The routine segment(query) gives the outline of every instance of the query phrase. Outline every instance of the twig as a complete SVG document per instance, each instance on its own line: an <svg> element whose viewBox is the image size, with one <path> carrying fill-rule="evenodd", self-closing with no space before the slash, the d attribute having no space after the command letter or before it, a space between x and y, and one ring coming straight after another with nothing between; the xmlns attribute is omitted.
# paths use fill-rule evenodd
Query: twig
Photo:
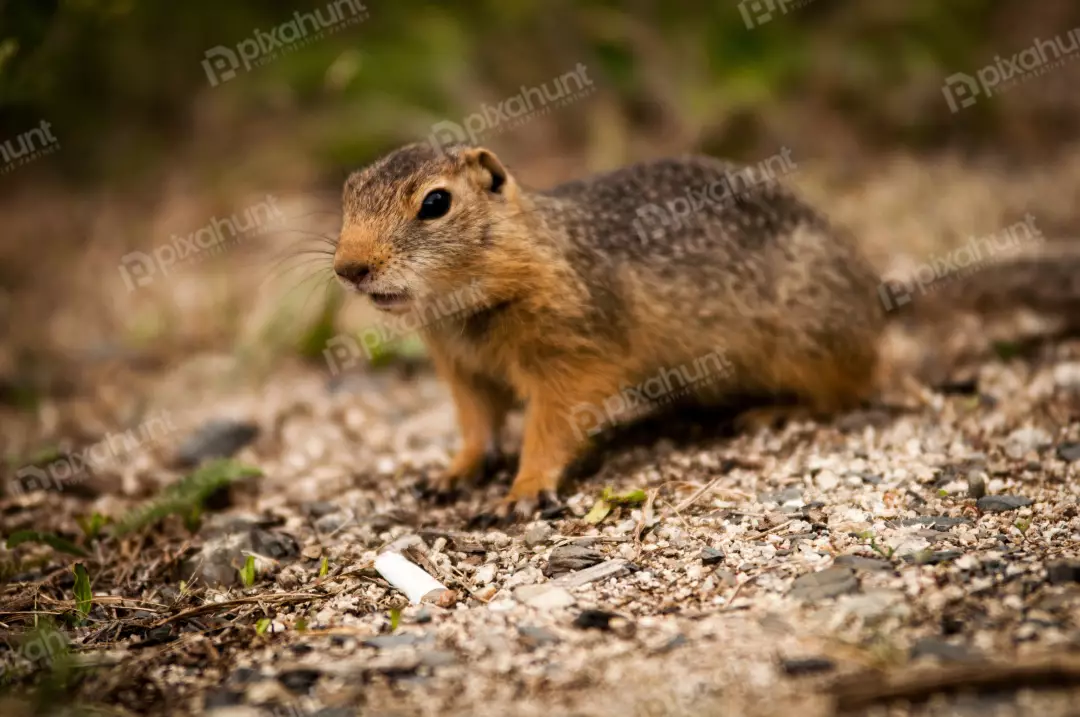
<svg viewBox="0 0 1080 717"><path fill-rule="evenodd" d="M922 702L940 692L966 689L999 691L1005 689L1064 687L1080 684L1080 659L1073 657L1054 656L1018 664L1003 664L986 663L951 667L943 666L890 676L875 671L871 680L865 672L833 683L829 690L833 696L837 712L863 711L871 705L899 700Z"/></svg>
<svg viewBox="0 0 1080 717"><path fill-rule="evenodd" d="M717 485L721 479L725 477L726 473L718 476L708 483L700 488L693 494L675 508L676 512L681 513L691 506L704 495Z"/></svg>
<svg viewBox="0 0 1080 717"><path fill-rule="evenodd" d="M647 497L642 509L641 517L635 529L634 541L640 554L641 548L641 539L645 529L655 523L653 510L659 489L653 489L648 492Z"/></svg>
<svg viewBox="0 0 1080 717"><path fill-rule="evenodd" d="M682 512L693 505L703 496L714 489L719 482L728 476L731 467L740 467L733 464L707 484L700 488L692 495L674 509L678 512ZM740 498L747 499L754 498L750 494L734 489L727 489L726 492L734 495Z"/></svg>
<svg viewBox="0 0 1080 717"><path fill-rule="evenodd" d="M154 628L159 627L181 619L214 612L221 610L248 604L256 604L263 600L267 600L275 604L294 603L325 599L331 596L318 594L301 594L285 593L287 594L264 595L244 597L217 603L211 603L184 610L160 621L150 626Z"/></svg>
<svg viewBox="0 0 1080 717"><path fill-rule="evenodd" d="M773 533L791 524L795 519L789 519L756 534L742 538L746 540L757 540Z"/></svg>
<svg viewBox="0 0 1080 717"><path fill-rule="evenodd" d="M732 606L735 600L744 587L763 575L783 567L782 565L774 565L768 567L753 575L748 577L736 587L731 596L726 602L721 610L724 612L735 610Z"/></svg>

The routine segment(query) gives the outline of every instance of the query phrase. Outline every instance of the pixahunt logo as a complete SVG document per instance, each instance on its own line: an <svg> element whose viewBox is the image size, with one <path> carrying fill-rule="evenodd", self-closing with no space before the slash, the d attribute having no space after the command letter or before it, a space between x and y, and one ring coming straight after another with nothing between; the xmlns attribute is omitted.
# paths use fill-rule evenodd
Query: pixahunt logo
<svg viewBox="0 0 1080 717"><path fill-rule="evenodd" d="M384 354L391 345L407 336L432 327L440 322L470 315L482 310L490 304L478 280L474 279L469 284L443 296L430 295L417 302L417 307L398 316L384 320L362 332L358 341L353 335L342 335L330 338L323 353L333 376L356 366L365 358L369 363Z"/></svg>
<svg viewBox="0 0 1080 717"><path fill-rule="evenodd" d="M18 167L59 150L59 142L51 131L52 124L42 119L38 128L27 130L16 137L0 144L0 174L6 173Z"/></svg>
<svg viewBox="0 0 1080 717"><path fill-rule="evenodd" d="M619 391L603 400L601 404L582 403L572 409L569 419L580 440L595 435L605 428L638 416L648 409L694 393L708 383L732 376L734 372L732 363L723 350L715 350L696 359L692 363L670 368L663 368L654 375L632 386L625 386Z"/></svg>
<svg viewBox="0 0 1080 717"><path fill-rule="evenodd" d="M461 123L450 121L442 121L432 126L429 143L440 154L450 145L467 142L476 145L482 137L489 137L521 125L534 118L549 113L552 107L561 107L589 95L594 91L593 80L587 76L587 67L579 62L574 69L558 77L549 83L529 87L521 86L520 92L495 104L482 104L480 110L463 118Z"/></svg>
<svg viewBox="0 0 1080 717"><path fill-rule="evenodd" d="M692 223L704 208L718 208L732 203L754 188L795 171L797 166L790 156L791 150L785 147L778 153L752 166L725 171L720 178L707 185L686 188L685 194L667 200L661 205L653 203L640 206L636 210L637 217L633 222L635 231L642 242L661 239L670 232L676 232Z"/></svg>
<svg viewBox="0 0 1080 717"><path fill-rule="evenodd" d="M367 8L358 0L335 0L323 8L303 13L294 11L293 18L265 32L260 29L255 29L253 36L240 41L234 48L219 45L205 51L202 65L211 86L215 87L236 77L241 70L246 71L265 65L286 53L298 49L351 25L356 24L368 18Z"/></svg>
<svg viewBox="0 0 1080 717"><path fill-rule="evenodd" d="M44 669L58 657L69 653L69 642L64 634L54 629L38 629L12 648L0 654L0 685L6 684L9 679L23 673L28 667L33 670Z"/></svg>
<svg viewBox="0 0 1080 717"><path fill-rule="evenodd" d="M978 238L972 237L962 246L946 254L935 256L932 260L922 263L905 277L883 281L878 288L879 295L886 311L890 311L910 303L914 294L923 295L939 287L943 282L961 277L979 270L992 258L1020 251L1025 245L1042 241L1045 237L1035 225L1035 216L1026 213L1024 220L1011 225L1000 232Z"/></svg>
<svg viewBox="0 0 1080 717"><path fill-rule="evenodd" d="M184 236L172 234L169 242L153 249L152 254L140 251L131 252L121 257L119 270L129 292L151 283L157 274L165 276L179 264L190 261L198 261L206 257L216 255L237 244L242 239L258 235L280 222L284 218L274 197L268 194L265 200L223 219L213 217L207 224Z"/></svg>
<svg viewBox="0 0 1080 717"><path fill-rule="evenodd" d="M772 21L777 15L785 15L791 10L808 4L811 0L742 0L737 4L745 25L749 30Z"/></svg>
<svg viewBox="0 0 1080 717"><path fill-rule="evenodd" d="M1007 58L995 56L994 61L977 70L974 76L960 72L946 77L942 90L952 114L974 105L980 95L990 97L1023 82L1046 73L1080 56L1077 51L1080 46L1080 28L1075 28L1050 40L1036 38L1031 45Z"/></svg>
<svg viewBox="0 0 1080 717"><path fill-rule="evenodd" d="M66 485L73 485L87 477L108 460L141 451L178 431L168 412L163 412L142 422L138 427L116 434L109 433L101 440L80 450L65 454L45 464L31 465L19 469L10 484L10 494L17 495L50 490L62 491Z"/></svg>

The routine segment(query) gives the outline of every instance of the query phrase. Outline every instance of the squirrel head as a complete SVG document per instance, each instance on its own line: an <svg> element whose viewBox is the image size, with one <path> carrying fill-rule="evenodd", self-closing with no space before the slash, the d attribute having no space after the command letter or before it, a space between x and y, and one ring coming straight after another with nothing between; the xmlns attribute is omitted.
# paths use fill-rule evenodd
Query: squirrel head
<svg viewBox="0 0 1080 717"><path fill-rule="evenodd" d="M400 148L347 178L343 194L343 225L334 258L334 272L347 287L369 296L378 309L397 312L408 311L427 298L441 298L459 290L483 290L485 256L497 249L498 236L491 229L521 212L519 187L493 152L481 147L458 145L440 148L420 142Z"/></svg>

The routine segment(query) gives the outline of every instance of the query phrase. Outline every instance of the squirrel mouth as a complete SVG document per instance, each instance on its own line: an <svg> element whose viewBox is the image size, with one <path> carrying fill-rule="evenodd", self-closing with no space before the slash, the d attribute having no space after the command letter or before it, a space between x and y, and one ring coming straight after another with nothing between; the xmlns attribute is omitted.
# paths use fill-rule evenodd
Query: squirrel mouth
<svg viewBox="0 0 1080 717"><path fill-rule="evenodd" d="M406 307L409 303L410 299L408 294L404 292L390 293L373 293L368 295L375 307L381 310L390 311Z"/></svg>

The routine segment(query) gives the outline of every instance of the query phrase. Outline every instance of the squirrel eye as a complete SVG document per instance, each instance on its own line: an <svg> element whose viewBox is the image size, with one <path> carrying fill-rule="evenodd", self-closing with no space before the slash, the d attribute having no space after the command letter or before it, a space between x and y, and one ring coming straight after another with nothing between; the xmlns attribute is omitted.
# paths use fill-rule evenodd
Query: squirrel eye
<svg viewBox="0 0 1080 717"><path fill-rule="evenodd" d="M418 219L425 220L438 218L443 216L449 211L451 203L451 194L445 190L437 189L428 193L423 200L417 216Z"/></svg>

